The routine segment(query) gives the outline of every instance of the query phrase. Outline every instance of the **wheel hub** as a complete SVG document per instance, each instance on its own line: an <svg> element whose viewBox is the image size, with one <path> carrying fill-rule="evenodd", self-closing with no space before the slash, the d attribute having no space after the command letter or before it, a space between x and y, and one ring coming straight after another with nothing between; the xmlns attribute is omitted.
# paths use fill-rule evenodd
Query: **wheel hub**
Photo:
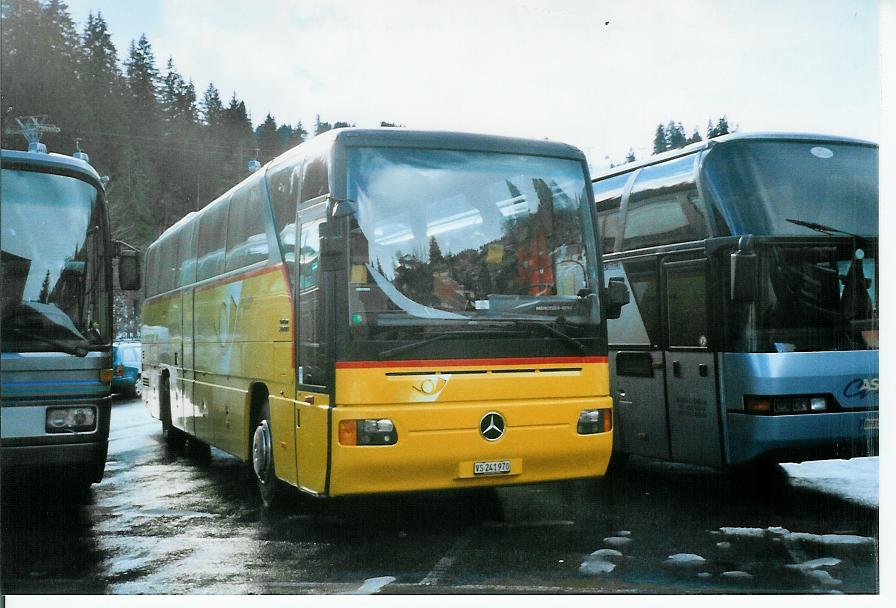
<svg viewBox="0 0 896 608"><path fill-rule="evenodd" d="M252 461L254 471L258 480L263 484L269 482L271 457L271 441L270 430L267 421L263 419L256 429L253 438Z"/></svg>

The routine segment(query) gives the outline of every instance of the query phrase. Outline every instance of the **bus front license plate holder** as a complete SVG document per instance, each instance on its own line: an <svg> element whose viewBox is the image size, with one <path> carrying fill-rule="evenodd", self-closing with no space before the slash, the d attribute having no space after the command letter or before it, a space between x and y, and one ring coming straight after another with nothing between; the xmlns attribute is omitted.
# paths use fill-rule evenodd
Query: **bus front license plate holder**
<svg viewBox="0 0 896 608"><path fill-rule="evenodd" d="M499 475L509 474L511 470L511 460L500 460L498 461L493 461L473 462L473 470L474 476Z"/></svg>

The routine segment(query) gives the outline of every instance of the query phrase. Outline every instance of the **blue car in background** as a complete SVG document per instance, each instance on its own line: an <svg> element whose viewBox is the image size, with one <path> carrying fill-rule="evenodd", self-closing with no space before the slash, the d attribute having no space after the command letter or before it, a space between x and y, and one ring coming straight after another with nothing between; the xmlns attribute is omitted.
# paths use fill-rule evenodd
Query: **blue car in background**
<svg viewBox="0 0 896 608"><path fill-rule="evenodd" d="M133 397L140 397L142 390L141 367L141 342L118 342L113 345L113 369L112 388L113 392L124 393Z"/></svg>

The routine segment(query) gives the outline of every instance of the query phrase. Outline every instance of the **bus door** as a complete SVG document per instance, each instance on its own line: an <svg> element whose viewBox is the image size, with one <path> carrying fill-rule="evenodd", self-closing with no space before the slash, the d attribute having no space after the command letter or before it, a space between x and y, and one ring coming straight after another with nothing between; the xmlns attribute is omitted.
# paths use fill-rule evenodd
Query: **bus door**
<svg viewBox="0 0 896 608"><path fill-rule="evenodd" d="M324 226L327 196L321 196L319 201L312 199L297 213L296 258L294 282L296 331L296 380L298 405L296 411L296 475L299 487L317 493L325 492L329 443L329 386L332 381L327 371L329 365L328 338L326 328L325 281L332 280L331 273L321 273L321 231Z"/></svg>
<svg viewBox="0 0 896 608"><path fill-rule="evenodd" d="M671 459L665 394L664 355L662 348L659 306L659 273L656 255L617 262L608 262L605 266L606 278L621 277L626 283L634 300L624 307L619 318L608 322L608 329L612 351L610 355L610 370L616 417L615 448L617 452L667 460Z"/></svg>
<svg viewBox="0 0 896 608"><path fill-rule="evenodd" d="M671 260L667 258L662 261L662 287L666 350L663 354L665 366L665 387L669 429L669 442L672 461L719 467L722 463L721 424L717 386L715 356L710 349L709 338L707 275L707 263L706 259Z"/></svg>

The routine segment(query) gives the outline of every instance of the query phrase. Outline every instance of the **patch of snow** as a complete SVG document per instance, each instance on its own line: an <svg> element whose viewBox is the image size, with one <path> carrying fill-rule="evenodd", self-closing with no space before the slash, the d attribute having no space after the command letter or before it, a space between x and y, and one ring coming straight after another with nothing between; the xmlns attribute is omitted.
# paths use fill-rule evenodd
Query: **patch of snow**
<svg viewBox="0 0 896 608"><path fill-rule="evenodd" d="M601 574L609 574L615 569L616 565L608 561L600 559L587 559L580 565L579 572L582 574L588 575Z"/></svg>
<svg viewBox="0 0 896 608"><path fill-rule="evenodd" d="M726 578L741 579L752 579L753 575L747 572L743 571L736 570L734 571L727 571L722 573L721 576Z"/></svg>
<svg viewBox="0 0 896 608"><path fill-rule="evenodd" d="M814 579L820 584L832 586L841 584L842 581L831 576L827 571L821 570L809 570L805 572L806 576Z"/></svg>
<svg viewBox="0 0 896 608"><path fill-rule="evenodd" d="M722 541L717 543L716 542L716 546L722 549L727 549L731 548L732 544L730 542L726 541Z"/></svg>
<svg viewBox="0 0 896 608"><path fill-rule="evenodd" d="M723 527L719 529L725 535L737 537L760 538L772 536L773 540L782 539L788 541L795 541L812 542L827 545L872 545L877 542L874 538L854 535L840 534L816 534L800 532L792 532L780 527L770 527L766 529L756 528Z"/></svg>
<svg viewBox="0 0 896 608"><path fill-rule="evenodd" d="M631 542L633 540L629 537L612 536L614 537L607 537L602 540L607 544L613 546L623 546Z"/></svg>
<svg viewBox="0 0 896 608"><path fill-rule="evenodd" d="M616 536L620 536L627 537L632 535L631 531L627 530L620 530L615 533Z"/></svg>
<svg viewBox="0 0 896 608"><path fill-rule="evenodd" d="M723 527L719 529L721 533L728 536L761 538L765 536L767 530L763 528L733 527Z"/></svg>
<svg viewBox="0 0 896 608"><path fill-rule="evenodd" d="M613 549L602 548L589 555L597 558L618 557L622 557L623 555L620 551Z"/></svg>
<svg viewBox="0 0 896 608"><path fill-rule="evenodd" d="M708 572L701 572L697 574L698 579L699 578L711 578L712 576L712 574Z"/></svg>
<svg viewBox="0 0 896 608"><path fill-rule="evenodd" d="M835 566L841 563L841 559L830 557L823 557L796 564L791 564L785 565L786 568L794 570L806 571L823 567Z"/></svg>
<svg viewBox="0 0 896 608"><path fill-rule="evenodd" d="M860 545L875 544L875 539L870 537L865 537L854 535L828 534L821 535L808 533L791 533L787 538L791 540L811 542L828 545Z"/></svg>
<svg viewBox="0 0 896 608"><path fill-rule="evenodd" d="M812 489L834 495L849 501L871 508L879 508L879 457L866 457L847 460L834 460L814 461L799 463L785 463L781 465L789 475L789 483L793 486Z"/></svg>
<svg viewBox="0 0 896 608"><path fill-rule="evenodd" d="M377 593L383 587L395 581L397 579L392 576L383 576L374 578L366 579L360 587L351 593L353 595L357 594L360 595L368 595Z"/></svg>
<svg viewBox="0 0 896 608"><path fill-rule="evenodd" d="M701 565L708 561L700 555L689 553L680 553L668 556L664 563L671 565L679 565L684 566Z"/></svg>

